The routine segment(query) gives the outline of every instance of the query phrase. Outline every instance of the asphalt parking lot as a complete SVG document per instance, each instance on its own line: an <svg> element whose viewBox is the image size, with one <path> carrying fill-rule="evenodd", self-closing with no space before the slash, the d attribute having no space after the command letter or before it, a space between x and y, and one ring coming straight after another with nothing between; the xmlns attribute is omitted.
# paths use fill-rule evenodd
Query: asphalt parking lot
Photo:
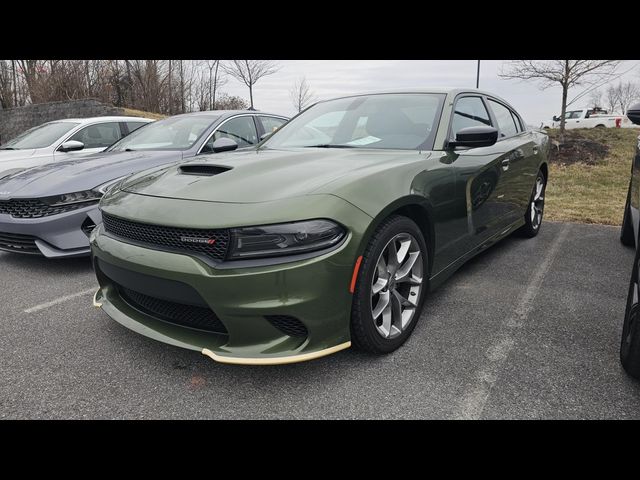
<svg viewBox="0 0 640 480"><path fill-rule="evenodd" d="M399 351L384 357L373 357L351 350L307 363L270 367L248 367L217 364L201 354L165 345L130 332L91 306L96 285L88 259L57 261L0 253L1 285L0 334L0 418L257 418L526 418L600 418L613 419L640 418L640 383L627 378L618 361L618 347L633 252L618 243L619 228L546 222L539 236L532 240L509 238L471 261L428 298L424 313L411 338Z"/></svg>

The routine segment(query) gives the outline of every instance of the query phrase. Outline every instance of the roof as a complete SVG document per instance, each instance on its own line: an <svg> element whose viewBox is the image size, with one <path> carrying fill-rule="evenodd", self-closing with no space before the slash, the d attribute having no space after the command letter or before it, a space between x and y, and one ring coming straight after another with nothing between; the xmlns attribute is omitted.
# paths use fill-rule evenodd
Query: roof
<svg viewBox="0 0 640 480"><path fill-rule="evenodd" d="M132 121L154 121L154 119L147 118L143 117L129 116L98 116L100 117L76 118L65 118L54 120L48 123L55 122L71 122L84 124L88 124L96 122L110 122L117 121L115 122Z"/></svg>
<svg viewBox="0 0 640 480"><path fill-rule="evenodd" d="M209 110L205 111L191 112L188 113L173 115L173 117L184 116L221 116L223 117L240 114L263 115L275 116L279 117L288 118L286 115L278 114L256 110ZM172 118L171 116L166 118Z"/></svg>
<svg viewBox="0 0 640 480"><path fill-rule="evenodd" d="M436 94L445 94L455 96L461 93L473 93L490 96L500 100L505 103L509 104L509 102L492 92L484 90L473 88L447 87L433 87L429 88L411 88L364 92L332 98L346 98L358 96L389 94L408 94L413 93ZM332 99L323 100L323 101L332 100Z"/></svg>

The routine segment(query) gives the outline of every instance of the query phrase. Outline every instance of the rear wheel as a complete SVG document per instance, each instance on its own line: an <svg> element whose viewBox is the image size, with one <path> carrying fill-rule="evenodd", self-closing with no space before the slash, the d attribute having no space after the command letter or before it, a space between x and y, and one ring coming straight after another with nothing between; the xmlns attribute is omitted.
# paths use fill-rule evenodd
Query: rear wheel
<svg viewBox="0 0 640 480"><path fill-rule="evenodd" d="M640 256L640 249L636 254L629 286L620 350L620 359L623 367L628 374L636 378L640 379L640 306L638 302L638 275Z"/></svg>
<svg viewBox="0 0 640 480"><path fill-rule="evenodd" d="M422 233L414 222L406 217L394 215L383 222L372 237L364 253L354 293L351 324L351 335L354 345L361 350L377 354L389 353L400 347L410 335L419 318L426 292L428 269L427 247Z"/></svg>
<svg viewBox="0 0 640 480"><path fill-rule="evenodd" d="M633 227L632 222L632 218L630 208L631 186L631 182L630 182L623 216L623 220L621 229L620 238L621 243L626 246L634 246L635 244Z"/></svg>
<svg viewBox="0 0 640 480"><path fill-rule="evenodd" d="M535 184L532 192L527 210L525 214L525 224L518 231L519 234L525 237L531 238L537 235L541 226L544 210L544 202L546 187L546 178L541 169L537 175Z"/></svg>

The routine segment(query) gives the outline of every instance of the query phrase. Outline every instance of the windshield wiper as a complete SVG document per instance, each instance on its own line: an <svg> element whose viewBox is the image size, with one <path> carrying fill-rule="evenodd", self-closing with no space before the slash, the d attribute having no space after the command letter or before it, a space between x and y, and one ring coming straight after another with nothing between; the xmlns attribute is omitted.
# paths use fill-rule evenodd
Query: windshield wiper
<svg viewBox="0 0 640 480"><path fill-rule="evenodd" d="M305 148L356 148L355 146L342 144L319 144L317 145L313 145L305 146Z"/></svg>
<svg viewBox="0 0 640 480"><path fill-rule="evenodd" d="M10 147L0 147L0 150L17 150L16 148Z"/></svg>
<svg viewBox="0 0 640 480"><path fill-rule="evenodd" d="M128 152L132 152L136 150L129 148L127 148L123 151Z"/></svg>

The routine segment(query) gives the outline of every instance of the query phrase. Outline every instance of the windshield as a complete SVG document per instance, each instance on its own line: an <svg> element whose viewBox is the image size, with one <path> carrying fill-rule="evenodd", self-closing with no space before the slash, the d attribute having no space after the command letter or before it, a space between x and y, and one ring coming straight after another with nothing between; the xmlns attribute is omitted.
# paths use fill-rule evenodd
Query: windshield
<svg viewBox="0 0 640 480"><path fill-rule="evenodd" d="M106 151L143 150L186 150L192 147L210 125L218 119L220 115L199 115L195 116L184 116L172 117L145 125L114 144Z"/></svg>
<svg viewBox="0 0 640 480"><path fill-rule="evenodd" d="M16 150L25 149L34 149L47 147L51 145L79 124L71 122L50 122L30 129L0 147L0 149L12 149Z"/></svg>
<svg viewBox="0 0 640 480"><path fill-rule="evenodd" d="M344 98L318 103L283 126L265 141L263 148L307 147L330 148L362 148L415 150L432 148L437 125L445 95L441 94L379 94Z"/></svg>

